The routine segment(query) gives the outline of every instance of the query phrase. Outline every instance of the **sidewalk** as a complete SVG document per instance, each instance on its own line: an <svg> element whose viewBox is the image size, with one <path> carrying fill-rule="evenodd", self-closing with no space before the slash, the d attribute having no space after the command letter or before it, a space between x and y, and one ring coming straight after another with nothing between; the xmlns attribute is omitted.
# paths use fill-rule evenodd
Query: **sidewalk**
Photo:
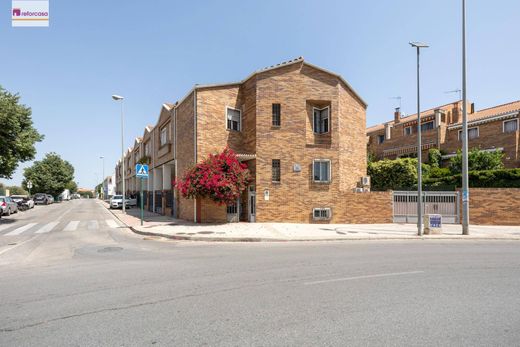
<svg viewBox="0 0 520 347"><path fill-rule="evenodd" d="M197 224L145 211L143 227L140 223L140 210L136 208L131 208L124 215L121 210L110 210L117 218L136 233L144 235L157 236L179 240L240 242L281 241L315 241L348 240L434 239L491 240L520 240L520 226L486 226L474 225L470 226L471 235L463 237L461 226L444 224L442 235L427 235L420 237L416 235L417 229L416 224L307 224L285 223L235 223L213 224ZM102 203L107 209L108 204Z"/></svg>

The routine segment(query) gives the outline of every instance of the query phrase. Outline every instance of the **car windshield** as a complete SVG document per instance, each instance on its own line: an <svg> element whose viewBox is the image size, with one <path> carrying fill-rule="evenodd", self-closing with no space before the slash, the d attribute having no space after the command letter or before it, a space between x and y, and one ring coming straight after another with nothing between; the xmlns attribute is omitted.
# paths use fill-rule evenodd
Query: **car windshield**
<svg viewBox="0 0 520 347"><path fill-rule="evenodd" d="M112 197L114 198L112 199L122 199L122 195L116 195Z"/></svg>

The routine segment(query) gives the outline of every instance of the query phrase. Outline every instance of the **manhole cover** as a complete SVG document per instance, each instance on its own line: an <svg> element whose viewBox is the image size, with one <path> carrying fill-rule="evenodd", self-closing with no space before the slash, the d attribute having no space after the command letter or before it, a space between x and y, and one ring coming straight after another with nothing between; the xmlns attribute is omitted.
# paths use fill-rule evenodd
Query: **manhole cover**
<svg viewBox="0 0 520 347"><path fill-rule="evenodd" d="M211 231L199 231L201 232L197 232L197 234L212 234L215 232Z"/></svg>
<svg viewBox="0 0 520 347"><path fill-rule="evenodd" d="M121 251L124 249L121 247L104 247L106 248L99 249L98 252L103 253L110 252L114 252Z"/></svg>

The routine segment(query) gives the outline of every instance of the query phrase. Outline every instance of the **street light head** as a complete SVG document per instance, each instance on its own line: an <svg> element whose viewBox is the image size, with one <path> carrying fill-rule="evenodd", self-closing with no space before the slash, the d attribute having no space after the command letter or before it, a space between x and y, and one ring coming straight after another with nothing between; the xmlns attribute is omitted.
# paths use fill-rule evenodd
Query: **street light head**
<svg viewBox="0 0 520 347"><path fill-rule="evenodd" d="M421 48L428 48L429 46L428 44L421 42L411 42L409 43L412 47Z"/></svg>
<svg viewBox="0 0 520 347"><path fill-rule="evenodd" d="M116 95L112 95L112 98L117 101L122 100L125 98L122 96Z"/></svg>

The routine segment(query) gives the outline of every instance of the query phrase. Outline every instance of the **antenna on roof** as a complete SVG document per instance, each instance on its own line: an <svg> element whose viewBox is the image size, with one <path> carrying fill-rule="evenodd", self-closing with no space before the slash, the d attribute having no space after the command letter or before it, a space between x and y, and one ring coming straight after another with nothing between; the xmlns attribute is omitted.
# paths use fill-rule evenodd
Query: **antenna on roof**
<svg viewBox="0 0 520 347"><path fill-rule="evenodd" d="M458 93L459 99L457 100L461 100L461 89L454 89L456 90L446 91L443 93L447 94Z"/></svg>
<svg viewBox="0 0 520 347"><path fill-rule="evenodd" d="M395 97L390 97L390 99L394 99L399 100L399 107L401 110L401 103L402 97L400 96L393 96Z"/></svg>

